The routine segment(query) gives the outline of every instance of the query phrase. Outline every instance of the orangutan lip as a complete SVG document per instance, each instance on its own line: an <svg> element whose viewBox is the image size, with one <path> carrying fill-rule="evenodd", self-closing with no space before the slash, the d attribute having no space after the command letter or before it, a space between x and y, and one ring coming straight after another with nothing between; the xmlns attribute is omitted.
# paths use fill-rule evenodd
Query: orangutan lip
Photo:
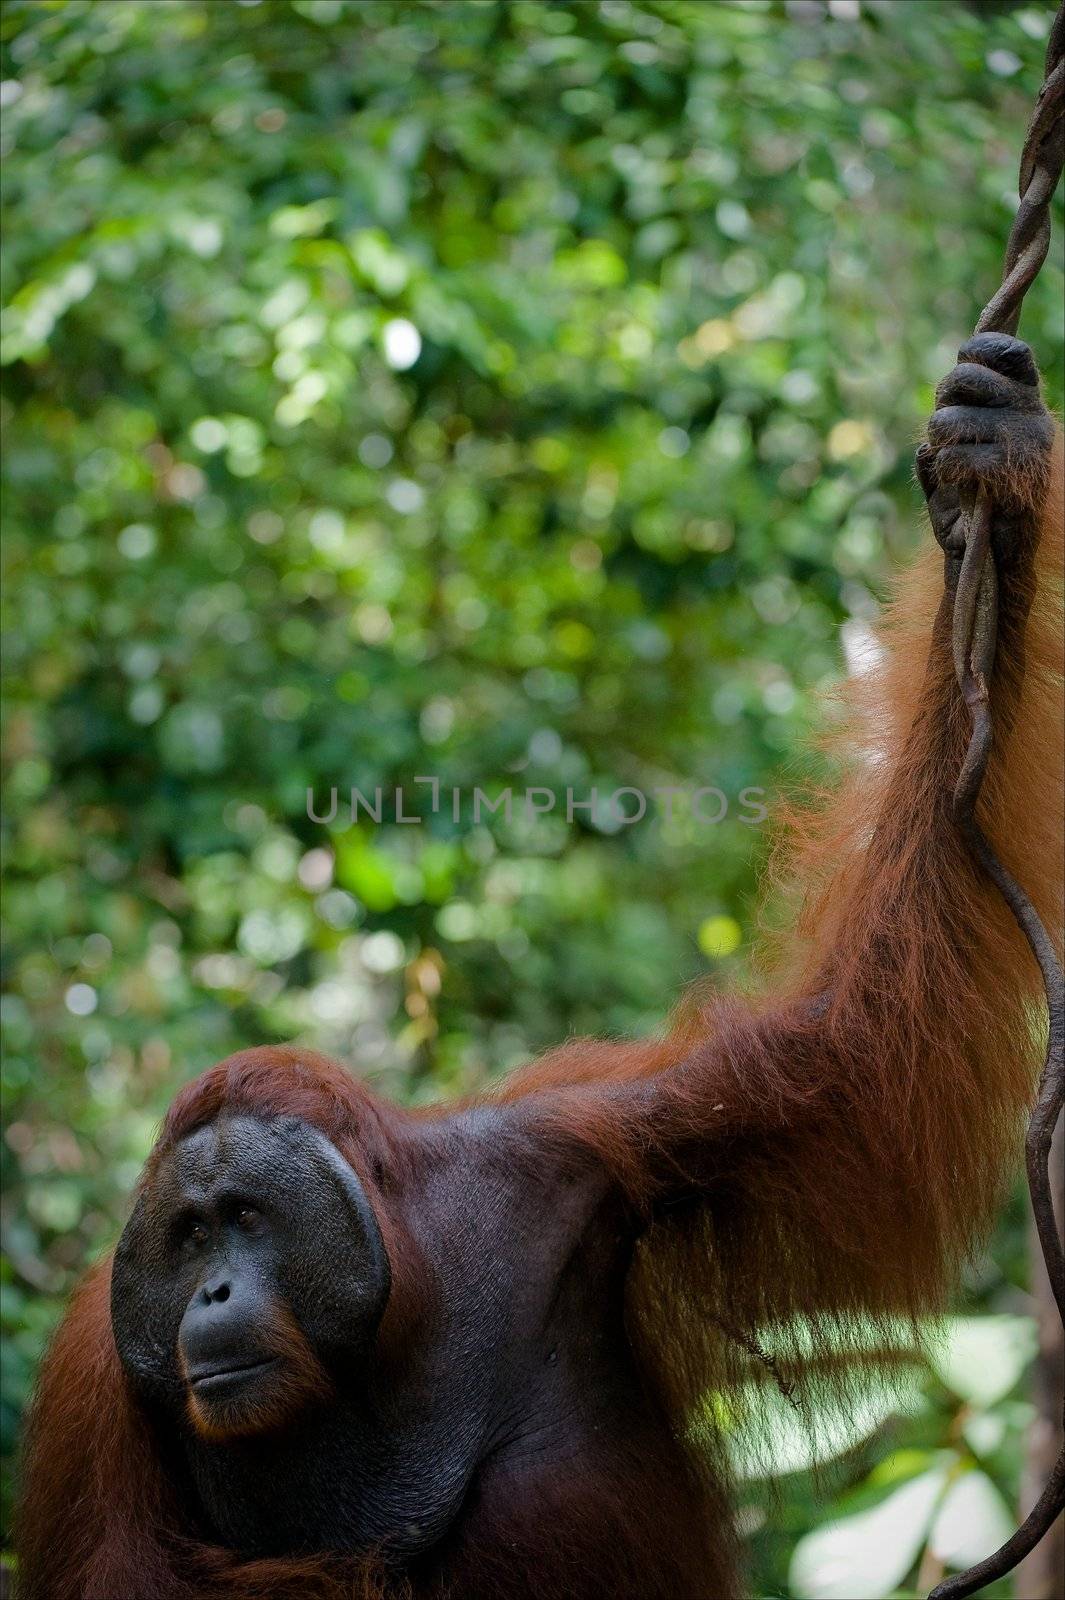
<svg viewBox="0 0 1065 1600"><path fill-rule="evenodd" d="M238 1377L243 1377L266 1370L276 1364L276 1358L267 1358L259 1361L189 1373L189 1381L196 1387Z"/></svg>

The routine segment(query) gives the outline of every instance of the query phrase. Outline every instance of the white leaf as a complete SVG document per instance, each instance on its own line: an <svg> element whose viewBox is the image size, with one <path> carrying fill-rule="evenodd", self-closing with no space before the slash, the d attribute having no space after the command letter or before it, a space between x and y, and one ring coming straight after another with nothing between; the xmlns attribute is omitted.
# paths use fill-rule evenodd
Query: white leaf
<svg viewBox="0 0 1065 1600"><path fill-rule="evenodd" d="M978 1470L964 1474L950 1486L934 1519L929 1542L933 1553L948 1565L963 1570L981 1561L998 1549L1013 1534L1015 1523L1001 1495L986 1475Z"/></svg>
<svg viewBox="0 0 1065 1600"><path fill-rule="evenodd" d="M875 1508L821 1527L801 1540L793 1553L789 1582L795 1595L807 1600L882 1600L903 1581L920 1554L932 1518L947 1479L946 1465L926 1472L897 1489Z"/></svg>
<svg viewBox="0 0 1065 1600"><path fill-rule="evenodd" d="M1015 1315L949 1318L943 1327L944 1338L934 1344L930 1354L932 1366L945 1385L962 1398L978 1405L990 1406L1010 1392L1036 1353L1038 1337L1034 1319Z"/></svg>

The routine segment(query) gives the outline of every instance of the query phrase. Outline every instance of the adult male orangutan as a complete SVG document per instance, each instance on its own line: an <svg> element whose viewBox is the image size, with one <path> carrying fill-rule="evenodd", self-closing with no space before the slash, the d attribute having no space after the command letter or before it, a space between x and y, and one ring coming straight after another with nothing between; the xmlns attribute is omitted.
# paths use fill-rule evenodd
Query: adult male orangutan
<svg viewBox="0 0 1065 1600"><path fill-rule="evenodd" d="M799 822L789 864L797 917L762 996L692 1002L662 1041L567 1043L475 1101L411 1112L383 1102L344 1069L303 1048L258 1048L230 1057L182 1089L169 1111L117 1249L79 1288L44 1365L25 1451L20 1551L23 1600L527 1600L728 1600L738 1583L724 1468L707 1397L763 1361L787 1387L858 1328L886 1328L939 1307L961 1260L986 1230L1016 1159L1039 1050L1036 969L996 895L974 870L951 819L951 794L970 730L953 673L948 622L965 529L959 498L980 487L992 494L1001 605L993 694L1000 737L984 791L983 823L1057 936L1062 924L1061 454L1027 346L1003 335L973 338L942 386L917 466L935 538L902 586L886 624L883 664L856 681L839 792ZM846 1362L820 1361L846 1403Z"/></svg>

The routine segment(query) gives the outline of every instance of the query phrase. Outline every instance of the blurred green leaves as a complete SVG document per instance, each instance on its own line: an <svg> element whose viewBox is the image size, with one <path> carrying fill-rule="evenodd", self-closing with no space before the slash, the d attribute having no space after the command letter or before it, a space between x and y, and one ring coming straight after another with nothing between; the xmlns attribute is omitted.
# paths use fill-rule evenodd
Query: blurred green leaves
<svg viewBox="0 0 1065 1600"><path fill-rule="evenodd" d="M764 1375L712 1408L729 1439L732 1466L745 1485L745 1520L755 1527L764 1515L759 1481L818 1470L823 1488L815 1527L798 1538L788 1562L788 1592L802 1600L880 1600L912 1593L923 1594L947 1571L964 1568L984 1558L1008 1538L1016 1524L1010 1506L1024 1438L1034 1409L1016 1396L1037 1347L1036 1323L1028 1316L1002 1314L951 1317L925 1332L925 1350L915 1348L912 1332L900 1323L892 1341L898 1365L887 1369L871 1358L884 1345L879 1339L865 1352L868 1365L852 1402L842 1410L819 1408L815 1404L797 1410ZM803 1479L792 1477L791 1496L801 1504ZM864 1343L858 1338L851 1353L862 1355Z"/></svg>
<svg viewBox="0 0 1065 1600"><path fill-rule="evenodd" d="M1023 128L1039 77L1049 9L1037 3L989 16L940 0L781 3L320 0L10 0L0 15L3 192L5 770L5 1461L42 1342L76 1271L112 1237L154 1125L178 1083L238 1045L299 1035L336 1052L403 1099L467 1090L572 1031L633 1032L657 1026L682 983L705 972L728 978L746 940L763 831L741 821L737 796L788 771L816 692L839 671L838 624L859 642L889 572L916 536L911 446L940 375L999 277ZM532 817L431 805L426 775L463 791L718 788L732 803L717 826L677 812L604 828L583 812ZM1062 398L1060 233L1024 316L1055 400ZM404 795L418 822L313 823L306 800L332 788ZM782 1588L791 1550L757 1534L761 1581ZM796 1537L815 1513L797 1489L781 1525ZM933 1450L954 1416L945 1402L925 1426ZM977 1286L986 1306L1004 1293L993 1273Z"/></svg>

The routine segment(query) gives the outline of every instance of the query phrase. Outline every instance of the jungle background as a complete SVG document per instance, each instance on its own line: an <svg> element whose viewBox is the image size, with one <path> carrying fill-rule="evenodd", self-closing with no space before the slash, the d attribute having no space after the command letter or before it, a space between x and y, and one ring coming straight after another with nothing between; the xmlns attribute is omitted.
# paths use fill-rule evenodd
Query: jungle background
<svg viewBox="0 0 1065 1600"><path fill-rule="evenodd" d="M3 1448L6 1514L19 1421L42 1349L77 1272L113 1238L160 1115L178 1084L237 1046L297 1037L339 1055L404 1102L468 1091L569 1033L653 1031L689 979L731 980L745 963L776 792L808 768L802 749L820 691L861 660L887 579L922 535L912 449L935 388L999 277L1025 123L1041 74L1051 7L938 0L361 0L9 0L2 11L5 753ZM990 1549L1014 1526L1039 1433L1037 1327L1021 1187L905 1402L879 1388L812 1477L809 1446L783 1416L774 1423L775 1487L744 1459L742 1519L756 1595L834 1599L914 1593ZM609 816L471 812L475 785L495 800L507 784L553 791L716 787L731 803L718 826L656 812L628 827ZM1054 247L1023 316L1055 404L1063 398L1061 208ZM346 820L350 786L403 795L416 824ZM735 797L765 787L770 824L744 822ZM342 798L332 826L309 819L307 791L322 813L333 785ZM421 774L445 786L437 814Z"/></svg>

